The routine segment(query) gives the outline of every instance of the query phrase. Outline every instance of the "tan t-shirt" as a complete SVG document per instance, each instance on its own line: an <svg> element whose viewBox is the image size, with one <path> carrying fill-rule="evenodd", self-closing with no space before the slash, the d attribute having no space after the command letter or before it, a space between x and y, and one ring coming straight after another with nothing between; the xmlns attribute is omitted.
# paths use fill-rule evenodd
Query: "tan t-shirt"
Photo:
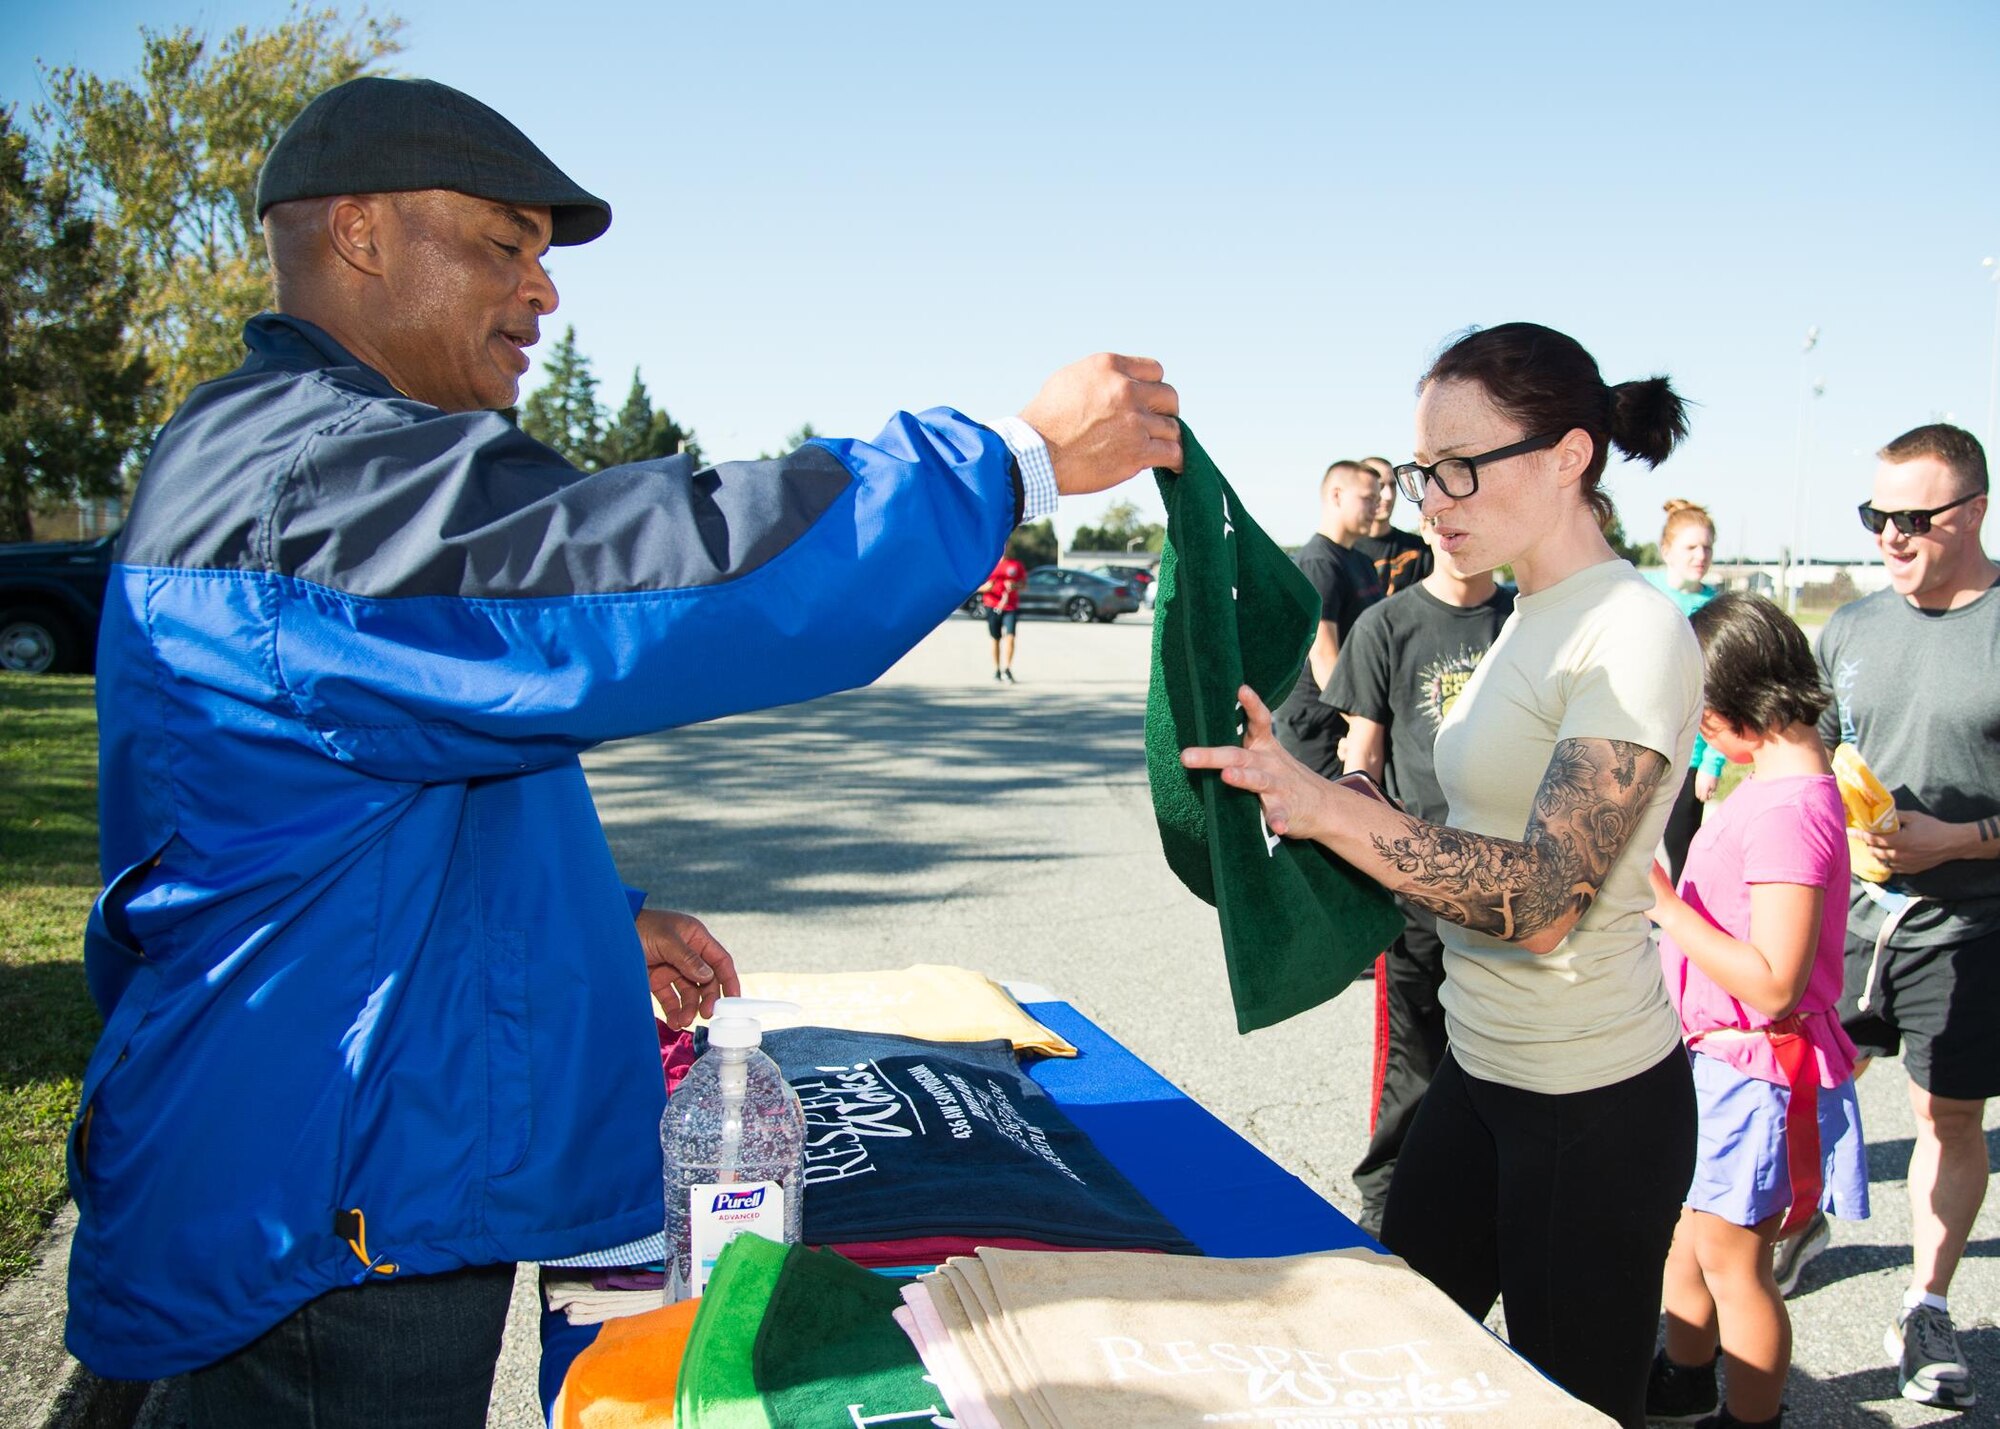
<svg viewBox="0 0 2000 1429"><path fill-rule="evenodd" d="M1451 827L1518 841L1526 831L1534 799L1557 742L1576 737L1635 743L1669 756L1672 766L1656 787L1637 827L1585 916L1555 950L1542 956L1440 919L1446 981L1441 993L1451 1047L1460 1066L1474 1077L1540 1093L1566 1093L1606 1086L1648 1069L1679 1043L1679 1024L1665 991L1646 911L1651 906L1648 867L1685 774L1701 705L1702 655L1687 618L1622 559L1590 566L1548 589L1518 598L1512 616L1440 725L1435 748L1435 771L1449 803Z"/></svg>

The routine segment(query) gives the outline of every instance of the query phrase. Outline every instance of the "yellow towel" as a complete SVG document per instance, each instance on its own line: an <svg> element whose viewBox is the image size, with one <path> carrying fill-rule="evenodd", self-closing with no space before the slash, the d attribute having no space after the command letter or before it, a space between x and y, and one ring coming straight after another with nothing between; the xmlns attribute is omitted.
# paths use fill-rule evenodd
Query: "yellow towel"
<svg viewBox="0 0 2000 1429"><path fill-rule="evenodd" d="M1017 1051L1057 1057L1075 1057L1076 1049L1060 1036L1031 1017L997 984L974 971L943 965L916 965L905 969L817 974L777 972L746 973L741 978L744 996L791 1001L802 1009L799 1014L765 1019L764 1031L791 1026L819 1026L860 1032L891 1034L942 1042L1008 1040Z"/></svg>
<svg viewBox="0 0 2000 1429"><path fill-rule="evenodd" d="M1885 883L1893 875L1856 835L1857 830L1881 834L1897 832L1900 825L1893 797L1851 743L1842 743L1835 751L1832 764L1845 811L1849 834L1851 868L1855 876L1874 883Z"/></svg>
<svg viewBox="0 0 2000 1429"><path fill-rule="evenodd" d="M550 1415L553 1429L670 1429L674 1423L676 1384L683 1352L700 1300L690 1299L655 1310L606 1322L591 1345L582 1351L569 1368Z"/></svg>

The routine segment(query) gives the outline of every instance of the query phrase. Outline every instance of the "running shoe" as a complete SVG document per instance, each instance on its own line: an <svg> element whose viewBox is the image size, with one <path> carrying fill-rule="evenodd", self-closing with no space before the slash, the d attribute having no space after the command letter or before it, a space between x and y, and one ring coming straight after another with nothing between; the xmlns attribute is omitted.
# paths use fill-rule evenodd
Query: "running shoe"
<svg viewBox="0 0 2000 1429"><path fill-rule="evenodd" d="M1011 667L1006 667L1002 672L1007 683L1011 684L1016 683L1015 678L1012 674Z"/></svg>
<svg viewBox="0 0 2000 1429"><path fill-rule="evenodd" d="M1663 1348L1657 1351L1649 1375L1645 1403L1647 1420L1665 1424L1693 1425L1717 1413L1719 1405L1715 1358L1702 1365L1683 1365L1671 1361Z"/></svg>
<svg viewBox="0 0 2000 1429"><path fill-rule="evenodd" d="M1963 1358L1951 1318L1946 1311L1921 1305L1902 1311L1884 1337L1885 1351L1898 1361L1898 1387L1902 1397L1922 1404L1962 1410L1975 1404L1977 1399L1970 1370Z"/></svg>
<svg viewBox="0 0 2000 1429"><path fill-rule="evenodd" d="M1798 1288L1805 1265L1820 1255L1830 1244L1830 1227L1824 1213L1816 1211L1801 1231L1777 1244L1774 1256L1773 1273L1781 1296L1789 1298Z"/></svg>

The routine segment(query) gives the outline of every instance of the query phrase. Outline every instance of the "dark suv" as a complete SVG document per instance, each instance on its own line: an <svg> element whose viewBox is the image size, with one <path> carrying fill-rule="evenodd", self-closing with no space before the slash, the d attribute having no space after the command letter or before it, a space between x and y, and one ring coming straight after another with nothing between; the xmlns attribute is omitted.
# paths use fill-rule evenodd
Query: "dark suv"
<svg viewBox="0 0 2000 1429"><path fill-rule="evenodd" d="M94 663L97 630L111 563L115 534L87 541L0 544L0 671L32 674L92 671Z"/></svg>

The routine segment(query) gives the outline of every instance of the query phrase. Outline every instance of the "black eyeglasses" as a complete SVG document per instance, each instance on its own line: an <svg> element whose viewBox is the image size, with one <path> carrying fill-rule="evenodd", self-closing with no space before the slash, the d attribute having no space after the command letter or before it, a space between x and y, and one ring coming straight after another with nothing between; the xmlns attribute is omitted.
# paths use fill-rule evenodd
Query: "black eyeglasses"
<svg viewBox="0 0 2000 1429"><path fill-rule="evenodd" d="M1880 511L1870 503L1862 503L1858 508L1858 513L1865 528L1878 536L1892 522L1900 533L1907 535L1923 535L1930 531L1935 517L1970 501L1984 493L1972 492L1944 505L1935 508L1894 511Z"/></svg>
<svg viewBox="0 0 2000 1429"><path fill-rule="evenodd" d="M1462 500L1478 491L1478 466L1551 447L1565 436L1569 429L1555 432L1539 435L1471 457L1446 458L1433 464L1407 463L1393 467L1393 474L1397 487L1404 497L1413 503L1422 503L1426 481L1436 485L1449 497Z"/></svg>

